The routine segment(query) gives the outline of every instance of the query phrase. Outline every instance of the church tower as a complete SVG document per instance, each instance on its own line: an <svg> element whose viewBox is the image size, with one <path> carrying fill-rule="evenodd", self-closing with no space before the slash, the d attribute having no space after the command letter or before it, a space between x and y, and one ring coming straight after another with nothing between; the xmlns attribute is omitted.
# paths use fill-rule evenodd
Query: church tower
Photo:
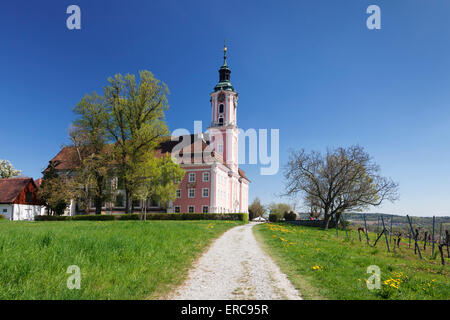
<svg viewBox="0 0 450 320"><path fill-rule="evenodd" d="M223 51L224 51L223 64L219 70L219 81L210 95L212 120L210 127L209 126L210 131L214 131L214 145L217 152L222 155L224 162L230 166L233 172L238 172L238 138L237 115L237 110L238 94L235 90L230 81L230 77L231 71L227 63L227 48L225 44ZM216 139L220 132L221 139Z"/></svg>

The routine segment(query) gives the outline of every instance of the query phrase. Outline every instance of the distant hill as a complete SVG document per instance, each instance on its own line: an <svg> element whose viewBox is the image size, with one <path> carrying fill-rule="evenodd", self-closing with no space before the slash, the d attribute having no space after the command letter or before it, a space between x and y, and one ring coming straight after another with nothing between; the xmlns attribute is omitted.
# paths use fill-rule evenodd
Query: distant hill
<svg viewBox="0 0 450 320"><path fill-rule="evenodd" d="M378 221L382 215L387 228L389 228L391 221L391 217L393 217L393 227L399 227L402 229L409 228L407 217L403 215L399 215L379 213L365 213L367 224L373 226L378 225ZM422 217L410 216L414 228L426 229L431 231L432 227L433 219L432 217ZM442 224L442 230L450 229L450 216L436 216L435 221L435 231L439 233L441 222ZM349 221L353 224L358 224L363 225L364 223L363 213L345 213L344 218ZM381 220L379 223L381 227Z"/></svg>
<svg viewBox="0 0 450 320"><path fill-rule="evenodd" d="M374 231L378 228L381 228L381 215L383 218L386 226L389 230L391 222L391 217L393 217L392 225L394 229L399 231L399 229L409 232L409 226L406 215L400 215L380 213L345 213L343 218L351 223L351 225L358 226L364 226L364 215L366 216L366 220L369 230ZM431 231L433 219L432 217L422 217L410 216L414 228ZM450 230L450 216L436 216L435 223L435 232L439 234L441 223L443 232L446 230ZM299 213L301 219L309 219L309 213Z"/></svg>

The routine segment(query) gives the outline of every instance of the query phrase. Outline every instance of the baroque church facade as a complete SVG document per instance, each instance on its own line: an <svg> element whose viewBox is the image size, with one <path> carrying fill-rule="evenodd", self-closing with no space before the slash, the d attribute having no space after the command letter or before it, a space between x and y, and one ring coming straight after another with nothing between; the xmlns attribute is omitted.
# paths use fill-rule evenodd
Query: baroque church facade
<svg viewBox="0 0 450 320"><path fill-rule="evenodd" d="M182 136L173 136L169 139L161 143L157 151L160 155L170 153L185 171L185 175L178 187L176 199L172 202L163 205L156 199L149 199L145 201L133 201L133 211L141 211L145 205L147 212L163 212L184 213L188 212L203 213L248 213L248 204L249 180L238 166L238 151L239 133L237 123L237 113L238 95L230 81L231 70L227 63L227 48L224 46L224 57L223 64L219 70L219 81L210 95L211 111L211 123L207 132ZM49 162L49 166L62 173L68 174L77 167L76 158L76 152L73 147L65 147ZM114 191L113 201L104 203L102 211L114 213L125 211L124 190L119 189ZM77 214L78 208L76 201L72 201L67 211L68 216ZM91 211L94 211L94 205L91 201Z"/></svg>
<svg viewBox="0 0 450 320"><path fill-rule="evenodd" d="M248 196L250 180L245 175L238 165L238 151L239 133L237 123L237 111L238 95L230 81L231 70L227 63L226 53L228 48L224 47L224 59L223 64L219 70L219 81L210 95L211 111L211 123L208 129L208 133L193 136L193 140L201 140L201 144L193 142L192 150L196 151L201 147L203 152L207 150L211 151L211 157L200 164L200 160L195 164L178 161L186 173L178 191L177 198L173 204L173 212L208 212L217 213L240 212L248 212Z"/></svg>

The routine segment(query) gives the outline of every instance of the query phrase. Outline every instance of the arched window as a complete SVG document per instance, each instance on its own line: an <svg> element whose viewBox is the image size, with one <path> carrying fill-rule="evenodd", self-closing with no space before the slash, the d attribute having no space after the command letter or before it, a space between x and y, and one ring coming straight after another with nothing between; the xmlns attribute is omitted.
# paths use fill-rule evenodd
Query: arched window
<svg viewBox="0 0 450 320"><path fill-rule="evenodd" d="M219 106L219 113L224 113L224 106L225 105L221 104Z"/></svg>
<svg viewBox="0 0 450 320"><path fill-rule="evenodd" d="M219 120L219 125L223 125L223 117L220 117Z"/></svg>

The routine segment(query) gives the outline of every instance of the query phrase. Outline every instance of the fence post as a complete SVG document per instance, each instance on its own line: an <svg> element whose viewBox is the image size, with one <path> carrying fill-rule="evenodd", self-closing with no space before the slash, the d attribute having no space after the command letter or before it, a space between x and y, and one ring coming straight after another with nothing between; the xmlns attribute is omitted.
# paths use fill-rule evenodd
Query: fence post
<svg viewBox="0 0 450 320"><path fill-rule="evenodd" d="M382 214L381 217L383 227L383 231L385 235L385 239L386 241L388 252L390 252L389 241L387 236L386 231L384 220Z"/></svg>
<svg viewBox="0 0 450 320"><path fill-rule="evenodd" d="M446 241L447 253L447 257L450 258L450 252L449 248L450 244L450 238L449 233L446 229L445 234L446 232L446 238L445 236Z"/></svg>
<svg viewBox="0 0 450 320"><path fill-rule="evenodd" d="M412 236L410 231L409 234L409 249L411 246L411 236Z"/></svg>
<svg viewBox="0 0 450 320"><path fill-rule="evenodd" d="M337 213L335 213L335 222L336 226L335 224L336 230L336 235L338 238L338 222Z"/></svg>
<svg viewBox="0 0 450 320"><path fill-rule="evenodd" d="M434 256L435 242L435 216L433 216L432 234L432 257Z"/></svg>
<svg viewBox="0 0 450 320"><path fill-rule="evenodd" d="M414 238L415 242L415 248L417 248L419 255L420 259L422 259L422 257L421 253L420 248L417 242L417 236L416 236L412 226L411 220L408 214L407 216L408 222L410 226L411 234Z"/></svg>
<svg viewBox="0 0 450 320"><path fill-rule="evenodd" d="M390 244L392 243L392 239L393 223L393 215L391 215L390 228L390 233L389 242ZM395 245L394 248L395 250Z"/></svg>
<svg viewBox="0 0 450 320"><path fill-rule="evenodd" d="M367 243L369 246L369 240L367 226L366 219L366 215L364 212L363 216L364 220L365 232Z"/></svg>
<svg viewBox="0 0 450 320"><path fill-rule="evenodd" d="M343 219L344 214L342 212L342 215L340 217L341 222L343 225L344 229L346 233L347 240L351 240L349 238L349 236L347 228L345 221L344 217Z"/></svg>
<svg viewBox="0 0 450 320"><path fill-rule="evenodd" d="M440 225L440 230L439 243L442 243L442 221Z"/></svg>

